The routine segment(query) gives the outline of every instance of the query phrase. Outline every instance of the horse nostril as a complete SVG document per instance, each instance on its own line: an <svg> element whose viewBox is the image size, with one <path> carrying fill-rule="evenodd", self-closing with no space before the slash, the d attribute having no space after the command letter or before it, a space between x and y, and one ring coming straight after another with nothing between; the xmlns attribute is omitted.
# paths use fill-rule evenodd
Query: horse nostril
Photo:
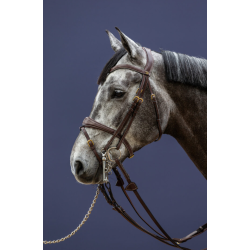
<svg viewBox="0 0 250 250"><path fill-rule="evenodd" d="M84 170L83 164L79 161L75 161L74 166L75 170L75 174L78 176L82 174L83 174L83 170Z"/></svg>

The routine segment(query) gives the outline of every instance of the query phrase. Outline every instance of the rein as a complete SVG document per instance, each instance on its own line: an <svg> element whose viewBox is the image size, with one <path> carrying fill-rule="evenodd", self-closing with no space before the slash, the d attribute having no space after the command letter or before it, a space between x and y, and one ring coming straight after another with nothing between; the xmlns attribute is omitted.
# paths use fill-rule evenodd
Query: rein
<svg viewBox="0 0 250 250"><path fill-rule="evenodd" d="M107 202L130 223L138 229L160 241L170 246L185 250L190 250L187 248L179 246L179 244L187 241L199 235L207 230L207 224L200 227L195 231L183 238L171 238L165 231L158 222L142 199L137 190L138 188L136 184L132 182L130 178L119 159L121 158L119 157L113 160L111 152L113 150L120 150L122 142L127 149L129 154L129 159L134 156L133 150L128 142L125 138L140 107L143 101L143 96L147 86L150 90L152 103L153 103L156 115L156 120L159 132L159 136L156 142L161 138L162 132L159 112L156 100L156 97L152 90L149 79L151 70L153 65L153 57L150 49L143 48L147 56L147 62L144 69L139 68L128 64L118 65L114 67L110 70L110 73L120 69L128 69L140 73L142 76L142 80L131 105L126 115L119 126L116 130L110 128L96 121L89 117L85 118L80 129L84 134L87 140L89 146L95 155L100 165L103 169L103 184L99 184L98 187L103 194ZM121 187L122 191L137 214L142 221L153 230L156 234L149 232L132 219L116 201L111 190L111 185L108 179L108 175L112 169L111 162L115 162L117 166L113 170L116 176L117 180L116 186ZM102 150L102 159L96 150L94 143L90 138L85 128L92 128L101 130L112 135L111 138ZM161 233L158 232L145 221L136 209L128 195L127 191L133 191L139 201L152 220L161 232ZM125 188L124 186L124 182L117 168L118 167L124 176L128 184ZM120 139L116 147L110 147L116 137Z"/></svg>

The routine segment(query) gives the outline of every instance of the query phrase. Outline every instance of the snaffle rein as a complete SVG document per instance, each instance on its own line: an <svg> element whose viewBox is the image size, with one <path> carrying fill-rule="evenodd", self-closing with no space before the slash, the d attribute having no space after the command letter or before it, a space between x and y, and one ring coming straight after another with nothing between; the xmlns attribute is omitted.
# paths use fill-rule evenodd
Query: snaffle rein
<svg viewBox="0 0 250 250"><path fill-rule="evenodd" d="M162 132L159 113L155 94L153 92L149 82L150 73L153 63L153 58L150 49L143 48L147 56L147 62L145 68L143 69L127 64L117 65L110 70L110 73L120 69L128 69L140 73L142 76L142 80L131 105L126 115L119 126L116 130L110 128L96 121L89 117L85 118L80 129L86 137L89 146L95 155L100 165L103 169L103 184L99 184L97 190L95 197L91 206L83 221L81 223L71 234L59 240L53 241L43 241L44 244L58 243L74 235L86 221L94 206L100 190L109 204L129 222L138 229L160 241L170 246L185 250L191 250L180 246L179 244L187 241L199 235L207 230L207 224L205 224L197 229L197 230L182 238L171 238L160 225L147 206L137 191L138 187L130 178L119 159L121 155L117 158L113 160L111 150L120 150L122 142L129 152L129 159L134 156L133 150L128 142L125 138L140 107L143 101L143 96L147 86L150 90L152 103L153 103L156 115L156 120L159 132L159 136L156 142L161 138ZM116 202L111 189L111 185L108 179L108 175L111 170L115 173L117 180L116 186L122 187L121 189L136 213L143 222L153 230L156 234L149 232L132 219L120 205ZM90 138L85 128L87 127L101 130L112 135L111 138L102 150L102 159L97 152L93 142ZM161 232L161 233L157 231L144 220L135 207L128 195L127 191L133 191L138 200L141 204L152 220ZM118 167L129 185L124 188L124 182L117 168ZM116 147L110 147L116 137L120 139ZM115 162L116 166L112 170L111 162Z"/></svg>

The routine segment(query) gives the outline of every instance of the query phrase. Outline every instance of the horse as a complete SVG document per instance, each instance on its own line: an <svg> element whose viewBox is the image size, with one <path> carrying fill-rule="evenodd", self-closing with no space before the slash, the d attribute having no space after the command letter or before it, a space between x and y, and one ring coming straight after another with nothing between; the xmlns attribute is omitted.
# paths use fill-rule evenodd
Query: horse
<svg viewBox="0 0 250 250"><path fill-rule="evenodd" d="M161 54L152 50L153 63L149 81L155 95L160 119L158 124L154 107L151 102L151 91L146 87L143 103L126 134L125 138L132 148L133 152L135 152L158 139L159 135L159 124L163 134L167 134L173 136L182 147L204 177L207 178L207 60L165 50L161 50ZM111 46L115 53L105 66L102 71L98 79L98 89L90 115L91 119L112 129L116 130L124 119L136 94L143 76L138 72L127 69L120 69L110 73L111 68L124 64L139 68L145 67L147 60L147 56L145 50L137 43L124 34L120 29L116 28L120 36L121 41L116 38L111 32L107 31ZM89 146L89 142L81 130L73 146L70 158L71 171L79 183L86 184L103 184L103 171L97 158L98 154L101 157L102 150L109 141L112 135L104 131L94 128L86 128L91 141L95 146L96 153L94 154ZM127 157L131 156L127 147L122 144L120 146L120 161L123 162ZM119 142L119 138L114 138L110 146L115 147ZM112 162L110 167L115 168L117 162Z"/></svg>
<svg viewBox="0 0 250 250"><path fill-rule="evenodd" d="M125 159L133 157L135 152L147 145L160 139L163 134L168 134L174 137L186 152L203 176L207 179L207 123L206 119L207 113L207 63L205 59L192 57L177 53L163 50L158 53L142 47L116 28L119 33L121 40L120 42L111 32L107 31L112 48L115 52L114 56L107 62L98 79L98 91L89 117L85 118L80 128L80 132L73 146L70 158L71 170L77 181L84 184L98 184L98 188L103 194L108 203L129 222L138 229L160 241L168 245L184 250L189 249L178 245L203 233L207 228L207 224L200 227L195 231L183 238L171 238L161 226L151 212L137 191L138 187L130 178L122 164ZM141 220L151 228L156 234L145 229L132 219L127 213L116 201L113 195L107 175L112 169L117 177L116 186L120 186L124 194ZM157 231L144 220L135 207L126 191L133 191L138 200L161 232ZM124 182L117 167L121 170L128 184L125 188ZM114 150L116 154L113 156Z"/></svg>

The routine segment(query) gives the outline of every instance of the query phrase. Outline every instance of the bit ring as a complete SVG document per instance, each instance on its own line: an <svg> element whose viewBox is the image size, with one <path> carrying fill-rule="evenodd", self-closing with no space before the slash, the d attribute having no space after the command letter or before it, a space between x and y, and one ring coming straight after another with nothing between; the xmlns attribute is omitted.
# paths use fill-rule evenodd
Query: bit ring
<svg viewBox="0 0 250 250"><path fill-rule="evenodd" d="M117 149L116 147L112 147L107 150L107 154L109 161L114 162L116 161L114 160L119 160L121 157L121 153L120 149ZM113 149L119 150L120 154L118 158L116 159L112 159L112 157L110 151L113 150L115 150Z"/></svg>

